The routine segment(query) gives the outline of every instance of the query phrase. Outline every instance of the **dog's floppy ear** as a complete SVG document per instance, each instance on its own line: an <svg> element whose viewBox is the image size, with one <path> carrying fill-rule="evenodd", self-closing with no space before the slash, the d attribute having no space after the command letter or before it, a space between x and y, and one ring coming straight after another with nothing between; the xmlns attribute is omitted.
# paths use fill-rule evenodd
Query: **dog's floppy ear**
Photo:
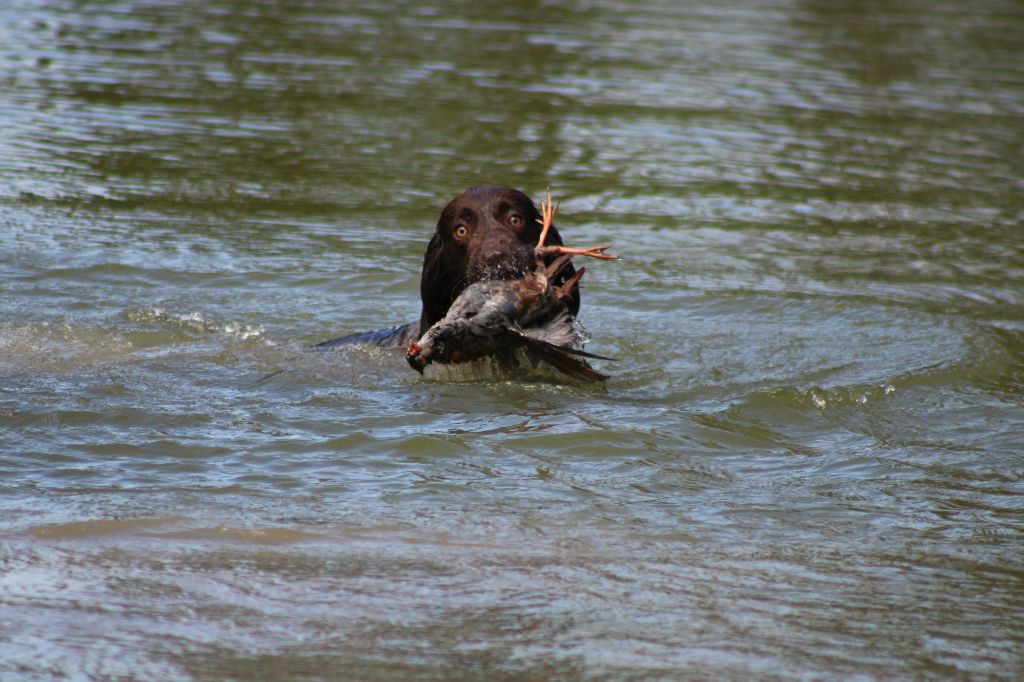
<svg viewBox="0 0 1024 682"><path fill-rule="evenodd" d="M450 263L453 254L447 254L439 228L430 241L424 256L420 287L422 306L420 325L420 332L425 333L434 323L443 318L454 299L461 290L456 285L465 278L464 272L457 271L457 263Z"/></svg>

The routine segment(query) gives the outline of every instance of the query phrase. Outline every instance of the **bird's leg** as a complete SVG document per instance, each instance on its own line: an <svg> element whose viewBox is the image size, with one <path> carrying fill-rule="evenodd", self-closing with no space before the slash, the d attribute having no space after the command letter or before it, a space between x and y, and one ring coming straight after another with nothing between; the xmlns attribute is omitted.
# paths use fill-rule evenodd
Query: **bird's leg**
<svg viewBox="0 0 1024 682"><path fill-rule="evenodd" d="M541 201L541 211L542 217L537 221L543 225L535 252L538 261L548 256L561 254L570 256L577 255L606 260L619 260L618 256L604 253L611 245L601 245L592 247L574 248L552 245L544 245L553 222L553 219L558 207L558 202L552 202L551 194L549 190L545 199Z"/></svg>
<svg viewBox="0 0 1024 682"><path fill-rule="evenodd" d="M619 260L619 257L612 254L603 253L607 249L611 246L606 244L591 247L575 248L554 245L539 247L535 249L538 255L542 257L559 254L576 255L580 255L603 260Z"/></svg>
<svg viewBox="0 0 1024 682"><path fill-rule="evenodd" d="M553 203L549 189L545 199L541 201L541 211L542 217L537 221L542 224L542 228L538 242L538 248L543 246L553 222L553 218L558 208L558 203Z"/></svg>

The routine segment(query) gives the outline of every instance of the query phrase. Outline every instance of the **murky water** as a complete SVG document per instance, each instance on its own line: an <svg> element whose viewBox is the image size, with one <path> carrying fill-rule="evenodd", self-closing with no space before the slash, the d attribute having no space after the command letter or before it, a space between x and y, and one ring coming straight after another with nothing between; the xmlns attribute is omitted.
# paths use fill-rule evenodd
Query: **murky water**
<svg viewBox="0 0 1024 682"><path fill-rule="evenodd" d="M1016 678L1024 672L1024 13L1019 2L524 2L358 3L217 0L201 3L22 0L0 9L0 676L4 679L297 679ZM571 244L613 242L626 261L589 267L582 318L613 377L604 390L540 381L425 382L398 356L375 350L308 352L312 342L417 318L419 260L442 205L468 185L512 184L538 197L549 186L562 201L560 228Z"/></svg>

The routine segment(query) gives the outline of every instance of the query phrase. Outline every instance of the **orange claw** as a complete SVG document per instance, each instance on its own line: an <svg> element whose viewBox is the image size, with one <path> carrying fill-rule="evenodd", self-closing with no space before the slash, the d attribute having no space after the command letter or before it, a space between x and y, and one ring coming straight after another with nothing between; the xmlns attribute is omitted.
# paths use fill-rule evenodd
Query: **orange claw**
<svg viewBox="0 0 1024 682"><path fill-rule="evenodd" d="M619 256L603 253L612 245L606 244L591 247L575 248L560 246L547 246L536 249L544 256L555 254L581 255L597 259L610 260L619 260Z"/></svg>
<svg viewBox="0 0 1024 682"><path fill-rule="evenodd" d="M553 219L559 205L557 202L552 203L551 193L549 189L545 200L542 200L541 207L542 218L537 221L542 224L542 230L538 242L538 248L544 245L549 231L553 223Z"/></svg>
<svg viewBox="0 0 1024 682"><path fill-rule="evenodd" d="M605 260L619 260L619 256L603 253L611 245L603 245L581 248L573 248L561 246L546 246L545 242L549 231L553 223L553 219L559 205L557 202L552 202L551 192L548 190L545 198L541 202L540 208L542 217L536 220L541 224L542 228L536 249L537 255L541 257L559 254L578 255Z"/></svg>

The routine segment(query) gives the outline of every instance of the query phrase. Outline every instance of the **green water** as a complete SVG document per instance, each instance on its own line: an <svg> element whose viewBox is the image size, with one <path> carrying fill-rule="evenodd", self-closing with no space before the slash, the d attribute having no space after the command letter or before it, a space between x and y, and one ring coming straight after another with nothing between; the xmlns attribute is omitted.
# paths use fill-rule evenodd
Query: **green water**
<svg viewBox="0 0 1024 682"><path fill-rule="evenodd" d="M1019 2L520 2L357 3L212 0L207 2L20 0L0 6L0 675L4 680L589 679L1017 679L1024 671L1024 13ZM611 242L624 261L589 266L581 316L612 377L604 390L547 382L425 381L397 355L373 349L309 352L308 345L343 334L417 319L420 259L441 207L469 184L511 184L538 198L549 186L562 203L558 226L571 245Z"/></svg>

